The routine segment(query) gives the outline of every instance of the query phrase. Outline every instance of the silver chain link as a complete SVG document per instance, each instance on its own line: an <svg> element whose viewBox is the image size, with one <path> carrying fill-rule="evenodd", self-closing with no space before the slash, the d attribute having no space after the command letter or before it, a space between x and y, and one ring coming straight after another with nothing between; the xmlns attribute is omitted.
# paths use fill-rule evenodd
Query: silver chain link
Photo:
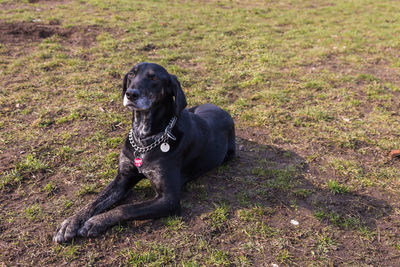
<svg viewBox="0 0 400 267"><path fill-rule="evenodd" d="M164 132L159 138L149 145L145 146L140 146L135 143L132 128L130 130L129 135L129 139L130 143L135 151L141 153L145 153L153 149L159 145L163 142L167 141L168 139L169 138L173 140L177 140L176 139L172 134L171 132L176 122L177 118L175 115L170 121L166 128Z"/></svg>

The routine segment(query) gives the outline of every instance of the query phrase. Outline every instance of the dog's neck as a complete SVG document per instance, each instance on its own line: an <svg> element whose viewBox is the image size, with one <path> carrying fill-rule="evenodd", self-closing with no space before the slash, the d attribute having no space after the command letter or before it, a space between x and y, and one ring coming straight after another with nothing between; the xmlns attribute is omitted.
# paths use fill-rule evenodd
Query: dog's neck
<svg viewBox="0 0 400 267"><path fill-rule="evenodd" d="M143 111L135 110L133 111L132 126L133 131L136 137L143 139L157 134L164 131L173 116L175 115L173 99L169 98L148 110Z"/></svg>

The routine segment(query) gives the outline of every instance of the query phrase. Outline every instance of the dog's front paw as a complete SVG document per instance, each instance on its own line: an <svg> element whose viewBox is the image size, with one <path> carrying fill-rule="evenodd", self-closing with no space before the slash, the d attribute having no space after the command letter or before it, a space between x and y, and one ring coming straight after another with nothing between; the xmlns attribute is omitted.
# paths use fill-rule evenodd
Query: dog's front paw
<svg viewBox="0 0 400 267"><path fill-rule="evenodd" d="M88 220L85 223L78 231L79 236L86 237L93 237L97 236L104 231L107 227L107 226L104 220L103 216L99 215L92 217Z"/></svg>
<svg viewBox="0 0 400 267"><path fill-rule="evenodd" d="M80 218L76 215L75 215L63 221L63 222L57 230L53 237L53 241L57 243L61 243L68 242L74 238L77 234L79 227L80 229L81 222Z"/></svg>

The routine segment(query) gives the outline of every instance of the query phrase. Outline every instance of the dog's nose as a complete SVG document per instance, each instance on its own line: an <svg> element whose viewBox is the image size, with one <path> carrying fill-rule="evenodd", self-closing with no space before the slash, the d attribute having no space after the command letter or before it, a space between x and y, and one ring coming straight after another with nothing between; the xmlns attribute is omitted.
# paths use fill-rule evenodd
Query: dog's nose
<svg viewBox="0 0 400 267"><path fill-rule="evenodd" d="M137 89L128 89L126 93L127 98L132 101L137 99L137 97L138 99L140 95L140 91Z"/></svg>

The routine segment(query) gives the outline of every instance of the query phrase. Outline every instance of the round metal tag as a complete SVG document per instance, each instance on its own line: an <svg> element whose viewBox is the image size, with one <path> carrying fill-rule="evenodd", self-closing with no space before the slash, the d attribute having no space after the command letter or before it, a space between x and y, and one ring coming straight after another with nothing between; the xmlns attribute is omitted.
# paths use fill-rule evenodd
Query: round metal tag
<svg viewBox="0 0 400 267"><path fill-rule="evenodd" d="M169 151L170 149L170 147L168 143L162 143L160 146L160 150L165 153Z"/></svg>

